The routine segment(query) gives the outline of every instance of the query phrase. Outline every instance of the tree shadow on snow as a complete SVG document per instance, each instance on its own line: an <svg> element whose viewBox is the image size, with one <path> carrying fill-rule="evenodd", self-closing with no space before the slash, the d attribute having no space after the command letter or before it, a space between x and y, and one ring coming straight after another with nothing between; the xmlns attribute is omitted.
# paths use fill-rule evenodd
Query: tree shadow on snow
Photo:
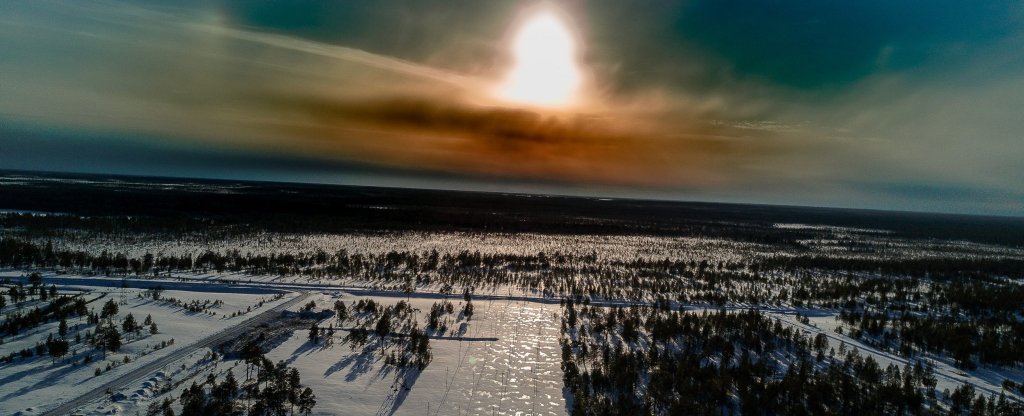
<svg viewBox="0 0 1024 416"><path fill-rule="evenodd" d="M324 374L325 379L336 372L349 368L349 372L346 374L345 379L348 383L354 381L367 372L372 368L373 364L378 358L376 352L378 349L378 343L374 342L368 342L359 352L348 355L327 369Z"/></svg>
<svg viewBox="0 0 1024 416"><path fill-rule="evenodd" d="M9 399L13 399L37 389L53 386L60 383L65 376L72 372L80 370L83 371L88 371L89 365L84 364L80 365L74 365L63 362L56 365L56 369L51 372L41 380L32 385L26 386L2 397L0 397L0 401L5 401ZM20 378L30 373L38 373L41 368L33 367L0 380L0 386L7 385L8 380L14 377ZM100 360L96 363L101 365L104 361Z"/></svg>
<svg viewBox="0 0 1024 416"><path fill-rule="evenodd" d="M310 341L307 341L295 349L291 354L288 359L285 360L286 364L290 365L294 363L300 356L312 354L316 352L322 351L328 348L327 343L314 343Z"/></svg>
<svg viewBox="0 0 1024 416"><path fill-rule="evenodd" d="M393 416L404 402L422 372L420 369L410 367L398 370L395 381L391 391L388 396L382 404L382 410L379 414L386 414L389 416Z"/></svg>
<svg viewBox="0 0 1024 416"><path fill-rule="evenodd" d="M563 386L562 393L565 404L566 414L572 414L572 409L574 406L574 397L569 387Z"/></svg>

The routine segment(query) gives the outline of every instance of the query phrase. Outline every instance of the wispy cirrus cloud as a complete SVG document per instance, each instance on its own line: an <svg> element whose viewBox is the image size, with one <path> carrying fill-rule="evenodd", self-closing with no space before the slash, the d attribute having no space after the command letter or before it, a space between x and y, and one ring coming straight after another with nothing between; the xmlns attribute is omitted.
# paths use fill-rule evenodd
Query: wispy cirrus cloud
<svg viewBox="0 0 1024 416"><path fill-rule="evenodd" d="M1013 197L1022 194L1024 149L1017 133L1024 129L1014 109L1024 107L1020 7L987 6L963 15L968 23L951 22L943 10L906 20L922 29L916 35L899 31L894 6L863 4L852 8L811 5L781 17L785 22L761 21L757 14L729 14L722 6L701 2L634 9L615 2L566 3L584 45L580 59L591 76L586 103L568 111L539 110L503 102L492 94L507 62L507 26L517 18L515 2L421 6L387 0L371 6L338 2L314 17L295 4L228 2L217 4L82 3L46 1L5 4L0 26L0 118L22 131L78 131L82 144L106 134L105 146L124 146L142 154L145 142L221 155L233 152L325 161L310 180L324 181L323 167L393 173L421 186L429 176L436 187L523 183L622 195L977 212L1016 213ZM74 163L47 166L38 146L26 146L9 131L0 132L0 145L25 155L40 169L73 168ZM857 27L875 27L874 32L858 38ZM990 22L989 29L975 31L969 23ZM830 24L845 15L858 24ZM914 192L945 188L972 192Z"/></svg>

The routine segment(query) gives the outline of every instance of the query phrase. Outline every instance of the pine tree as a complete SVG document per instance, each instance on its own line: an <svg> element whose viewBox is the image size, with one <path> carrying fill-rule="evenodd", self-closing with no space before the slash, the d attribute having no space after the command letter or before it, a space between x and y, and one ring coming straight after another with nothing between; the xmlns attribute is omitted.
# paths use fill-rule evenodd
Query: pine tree
<svg viewBox="0 0 1024 416"><path fill-rule="evenodd" d="M344 302L340 300L337 300L334 305L334 307L338 321L342 324L348 317L348 311L346 306Z"/></svg>
<svg viewBox="0 0 1024 416"><path fill-rule="evenodd" d="M137 330L137 324L132 314L128 313L123 320L122 324L122 328L125 333L136 332Z"/></svg>
<svg viewBox="0 0 1024 416"><path fill-rule="evenodd" d="M298 404L300 412L305 415L311 415L312 410L316 403L316 397L310 388L306 387L299 396L298 400Z"/></svg>
<svg viewBox="0 0 1024 416"><path fill-rule="evenodd" d="M379 319L376 324L375 329L376 336L378 335L382 349L382 356L384 353L384 345L385 337L390 334L392 329L391 325L391 313L389 308L385 308Z"/></svg>
<svg viewBox="0 0 1024 416"><path fill-rule="evenodd" d="M311 327L309 331L308 337L311 342L316 343L319 341L319 330L318 326L314 323Z"/></svg>
<svg viewBox="0 0 1024 416"><path fill-rule="evenodd" d="M105 318L116 315L118 312L118 305L111 299L106 302L102 308L101 313L101 318Z"/></svg>
<svg viewBox="0 0 1024 416"><path fill-rule="evenodd" d="M181 392L180 400L182 407L181 416L203 416L206 405L206 397L205 390L197 384L194 381L191 386Z"/></svg>
<svg viewBox="0 0 1024 416"><path fill-rule="evenodd" d="M112 352L116 352L121 348L122 342L121 335L113 324L114 323L110 323L104 332L103 337L103 342L105 347Z"/></svg>
<svg viewBox="0 0 1024 416"><path fill-rule="evenodd" d="M48 340L46 344L47 346L48 352L54 359L58 359L64 356L69 350L69 344L66 340L60 339L54 340Z"/></svg>

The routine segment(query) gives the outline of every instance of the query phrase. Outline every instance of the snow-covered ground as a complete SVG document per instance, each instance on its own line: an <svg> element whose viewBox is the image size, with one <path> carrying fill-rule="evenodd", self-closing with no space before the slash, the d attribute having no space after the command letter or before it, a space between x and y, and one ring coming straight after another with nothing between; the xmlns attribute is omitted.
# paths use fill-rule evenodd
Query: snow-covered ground
<svg viewBox="0 0 1024 416"><path fill-rule="evenodd" d="M845 334L840 334L834 331L840 324L832 313L815 313L816 311L804 311L810 325L798 322L792 314L765 313L769 316L779 319L783 322L805 331L812 336L822 333L828 337L829 347L838 350L841 344L846 343L846 349L856 348L861 355L869 355L877 361L882 368L892 364L902 367L908 364L913 365L916 359L933 364L937 380L936 389L941 392L945 389L952 391L964 383L970 383L985 394L998 395L1002 391L1001 384L1005 379L1018 380L1024 379L1024 372L1020 369L999 368L983 365L974 370L962 370L955 367L952 359L932 354L921 354L913 359L909 360L898 355L866 344ZM1010 390L1009 395L1024 399Z"/></svg>
<svg viewBox="0 0 1024 416"><path fill-rule="evenodd" d="M434 415L489 414L497 415L566 414L558 340L561 307L549 301L475 299L475 314L471 321L457 316L463 305L461 296L452 296L454 323L444 337L431 339L433 360L425 370L398 374L394 367L385 366L383 356L374 340L356 350L342 340L346 332L338 329L333 343L311 344L304 329L296 329L266 355L270 360L282 360L300 371L303 384L312 388L318 399L314 413L352 415L381 414L425 414ZM265 309L285 300L272 301L276 289L218 284L212 279L239 276L208 275L209 282L165 280L151 281L166 288L162 296L188 301L219 300L224 302L206 312L189 312L177 306L145 297L145 289L128 289L116 322L129 312L140 321L150 314L160 327L160 333L125 339L123 350L101 361L71 366L68 361L80 361L87 349L79 345L76 356L52 365L49 357L16 358L13 364L0 364L0 414L38 414L60 402L116 378L134 367L239 322L238 313ZM91 414L141 414L151 402L177 398L193 380L201 382L211 373L222 379L226 371L234 371L237 379L244 379L244 366L238 362L209 359L210 349L197 349L190 356L84 408ZM756 308L812 335L822 333L829 337L830 346L838 351L840 343L876 359L883 368L892 362L902 367L908 360L835 332L834 311L780 307L766 308L743 304L729 309ZM1024 379L1021 371L983 367L966 373L953 367L946 357L921 356L934 363L939 392L967 382L988 393L999 394L1002 379ZM99 309L108 299L121 300L121 290L110 285L110 278L44 276L44 280L58 282L62 293L83 292L91 308ZM347 303L370 298L386 306L406 299L398 292L358 296L335 287L312 298L319 309L330 309L337 299ZM13 337L6 337L0 351L4 354L35 345L57 330L55 321ZM430 308L438 299L412 297L408 302L417 309L420 326L424 328ZM94 378L94 369L113 362L122 363ZM153 352L153 346L174 338L175 345ZM693 312L718 309L702 305L692 305ZM77 318L68 321L73 339L75 323L84 326ZM0 278L21 276L14 272L2 272ZM795 313L808 317L809 324L801 323ZM338 325L333 318L320 324Z"/></svg>
<svg viewBox="0 0 1024 416"><path fill-rule="evenodd" d="M566 411L562 388L558 340L559 306L530 302L476 301L473 320L459 319L446 335L461 336L469 340L431 338L433 360L422 373L414 370L400 377L393 367L385 366L379 347L374 341L354 350L341 340L347 332L337 330L333 345L309 343L306 330L298 330L266 355L272 362L282 360L300 371L303 384L312 388L318 401L313 414L338 415L402 414L431 415L484 414L505 415L563 415ZM233 367L236 378L244 379L244 366L237 361L207 362L198 351L174 374L161 374L122 391L117 400L103 400L88 406L91 412L132 414L136 411L143 412L152 400L162 401L164 397L176 398L194 380L201 383L212 372L220 378ZM336 292L315 298L319 308L328 308L338 299L348 302L361 298ZM425 324L427 313L435 300L412 299L410 303L419 310L421 325ZM177 388L158 396L149 395L153 385L167 385L176 382ZM392 305L403 299L398 297L375 297L383 305ZM461 297L452 297L456 313L462 309ZM322 325L337 323L331 318ZM181 379L191 373L194 379Z"/></svg>
<svg viewBox="0 0 1024 416"><path fill-rule="evenodd" d="M105 354L87 345L84 340L86 331L95 331L95 325L89 325L85 317L68 319L69 332L66 338L73 344L68 355L54 362L50 356L16 357L12 363L0 363L0 414L37 414L125 374L132 369L181 348L187 348L191 343L242 321L248 313L265 309L287 300L289 296L278 299L270 292L256 293L245 292L235 293L224 291L210 292L174 290L172 285L161 293L163 299L174 298L186 303L194 301L220 301L217 305L202 312L191 312L165 300L158 301L146 296L146 290L126 289L122 297L121 289L83 284L69 286L59 285L61 293L82 292L90 309L99 312L105 302L111 299L119 303L124 299L127 303L119 305L119 312L113 320L118 329L124 317L130 312L140 325L148 314L158 326L158 332L152 335L146 327L136 335L122 334L123 345L119 352ZM58 336L58 321L53 321L12 336L5 336L0 347L0 356L34 347L47 339L48 335ZM19 277L20 273L2 272L0 277ZM2 312L12 311L15 305L8 304ZM81 334L82 343L74 343L75 336ZM51 276L44 276L44 282L49 285ZM86 356L91 356L91 362L83 363ZM94 373L98 367L102 371L98 377ZM173 344L160 349L156 347L169 344L173 339ZM31 302L21 307L28 308Z"/></svg>
<svg viewBox="0 0 1024 416"><path fill-rule="evenodd" d="M596 251L608 260L661 259L666 257L690 260L727 261L738 261L754 253L771 254L775 248L762 244L746 243L714 238L645 236L641 235L560 235L525 233L415 232L392 232L340 234L296 233L278 233L264 232L212 239L208 234L183 234L171 238L143 233L93 233L75 230L65 230L59 240L36 238L35 243L45 245L48 241L58 250L82 251L95 254L105 251L138 258L148 253L158 257L187 255L197 256L206 251L221 252L236 250L243 254L264 255L286 252L295 253L336 252L343 250L353 253L382 254L391 251L429 252L435 250L442 254L457 254L464 251L492 254L530 255L540 252L586 255ZM0 236L18 235L17 230L0 228Z"/></svg>

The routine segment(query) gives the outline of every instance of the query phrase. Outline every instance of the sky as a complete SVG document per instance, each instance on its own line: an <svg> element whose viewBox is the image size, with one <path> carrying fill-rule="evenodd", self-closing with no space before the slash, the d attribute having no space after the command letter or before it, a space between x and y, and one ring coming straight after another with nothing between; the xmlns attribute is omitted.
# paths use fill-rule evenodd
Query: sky
<svg viewBox="0 0 1024 416"><path fill-rule="evenodd" d="M59 1L0 1L0 168L7 169L239 179L841 207L1024 216L1024 4L1016 1L807 1L431 0L322 1L303 0Z"/></svg>

